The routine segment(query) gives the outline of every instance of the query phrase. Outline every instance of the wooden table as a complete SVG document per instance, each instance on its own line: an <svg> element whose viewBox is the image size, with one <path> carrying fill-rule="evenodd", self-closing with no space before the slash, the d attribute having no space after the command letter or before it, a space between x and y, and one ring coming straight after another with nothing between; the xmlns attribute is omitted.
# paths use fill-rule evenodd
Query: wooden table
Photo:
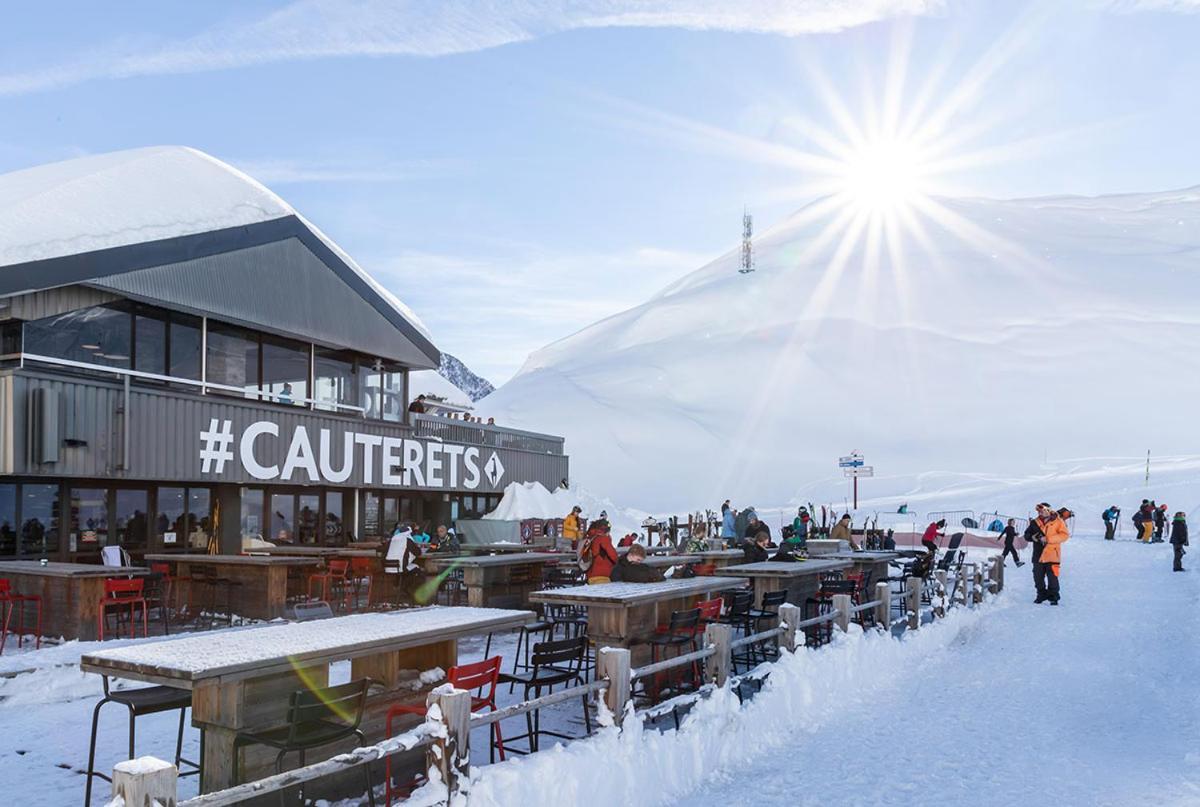
<svg viewBox="0 0 1200 807"><path fill-rule="evenodd" d="M175 574L183 579L189 577L191 568L197 565L213 567L218 575L241 584L231 587L230 606L233 613L241 617L267 620L284 616L286 609L286 600L289 592L288 581L289 570L299 567L317 567L321 562L321 556L297 557L266 555L163 554L146 554L146 562L170 563L175 565ZM181 581L181 594L189 595L187 581ZM306 593L302 585L294 594Z"/></svg>
<svg viewBox="0 0 1200 807"><path fill-rule="evenodd" d="M525 552L495 555L464 555L450 556L434 554L422 556L419 561L427 572L443 572L454 569L462 569L463 583L467 590L468 605L475 607L499 607L528 604L528 596L542 587L544 567L572 558L569 554Z"/></svg>
<svg viewBox="0 0 1200 807"><path fill-rule="evenodd" d="M48 562L44 565L36 560L0 561L0 577L10 580L14 593L41 596L43 636L90 641L98 639L98 619L99 603L104 595L104 580L110 578L148 575L149 570L142 567L109 567L93 564ZM32 626L35 610L26 605L26 624Z"/></svg>
<svg viewBox="0 0 1200 807"><path fill-rule="evenodd" d="M649 646L635 643L654 634L656 626L669 622L671 611L691 610L697 601L708 599L722 591L743 586L746 580L735 577L704 576L653 583L608 583L539 591L529 595L532 602L586 607L588 611L588 635L599 647L610 646L631 648L634 667L650 662L651 652Z"/></svg>
<svg viewBox="0 0 1200 807"><path fill-rule="evenodd" d="M849 543L844 541L825 538L811 538L806 541L804 545L809 556L822 556L845 551L849 551Z"/></svg>
<svg viewBox="0 0 1200 807"><path fill-rule="evenodd" d="M803 607L806 600L815 594L820 587L820 574L848 569L853 565L850 561L821 559L798 562L782 562L770 561L726 566L724 574L750 577L753 582L756 607L761 604L763 594L773 591L786 590L788 594L787 602Z"/></svg>
<svg viewBox="0 0 1200 807"><path fill-rule="evenodd" d="M742 562L745 558L745 552L741 549L724 549L720 550L712 550L695 553L701 558L700 563L713 563L719 572L730 566Z"/></svg>
<svg viewBox="0 0 1200 807"><path fill-rule="evenodd" d="M532 612L491 609L432 607L231 630L150 642L87 654L81 658L81 670L119 678L192 690L192 723L205 731L201 793L227 788L237 781L249 781L274 773L275 750L260 745L241 749L235 769L232 746L237 732L266 730L284 725L290 694L301 689L328 686L330 663L351 659L351 680L370 678L381 686L373 687L361 728L370 744L383 739L386 710L397 701L423 702L430 686L400 686L413 681L416 673L438 667L446 671L457 663L458 638L515 628L534 620ZM308 753L309 763L350 750L354 742L327 746Z"/></svg>
<svg viewBox="0 0 1200 807"><path fill-rule="evenodd" d="M553 542L537 542L529 544L503 543L481 544L460 543L460 548L463 553L482 555L506 553L526 553L544 550L553 549L555 545Z"/></svg>
<svg viewBox="0 0 1200 807"><path fill-rule="evenodd" d="M643 564L650 567L663 568L701 562L701 557L697 554L666 554L649 556L644 559Z"/></svg>
<svg viewBox="0 0 1200 807"><path fill-rule="evenodd" d="M854 565L854 572L869 574L867 590L863 593L867 601L874 600L874 584L889 576L889 563L899 557L899 553L892 551L854 551L837 553L821 557L826 558L851 561Z"/></svg>
<svg viewBox="0 0 1200 807"><path fill-rule="evenodd" d="M345 558L376 558L380 556L377 550L364 548L309 546L280 545L268 548L245 549L246 554L288 557Z"/></svg>

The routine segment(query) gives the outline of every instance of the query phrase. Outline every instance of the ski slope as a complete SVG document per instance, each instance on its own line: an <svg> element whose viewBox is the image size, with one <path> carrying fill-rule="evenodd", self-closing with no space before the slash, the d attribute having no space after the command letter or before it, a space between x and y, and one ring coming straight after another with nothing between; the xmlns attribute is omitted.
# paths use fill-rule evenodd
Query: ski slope
<svg viewBox="0 0 1200 807"><path fill-rule="evenodd" d="M887 240L839 237L837 211L814 204L755 240L756 272L738 274L739 252L731 252L676 282L643 304L612 316L532 354L516 376L478 405L501 422L565 435L572 460L572 478L594 491L645 510L711 507L728 497L759 505L788 502L802 484L836 473L836 457L860 448L880 475L909 475L934 470L1030 475L1048 458L1200 452L1191 427L1200 361L1200 322L1194 302L1200 287L1200 188L1170 193L1012 200L939 199L947 215L898 232Z"/></svg>

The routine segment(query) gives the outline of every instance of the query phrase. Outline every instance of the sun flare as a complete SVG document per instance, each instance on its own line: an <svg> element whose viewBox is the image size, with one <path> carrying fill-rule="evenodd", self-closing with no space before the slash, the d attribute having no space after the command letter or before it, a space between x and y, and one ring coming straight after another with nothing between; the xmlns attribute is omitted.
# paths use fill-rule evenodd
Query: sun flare
<svg viewBox="0 0 1200 807"><path fill-rule="evenodd" d="M926 180L928 158L914 142L898 138L881 138L863 144L846 155L838 183L847 201L862 212L873 213L891 213L910 207L928 192Z"/></svg>

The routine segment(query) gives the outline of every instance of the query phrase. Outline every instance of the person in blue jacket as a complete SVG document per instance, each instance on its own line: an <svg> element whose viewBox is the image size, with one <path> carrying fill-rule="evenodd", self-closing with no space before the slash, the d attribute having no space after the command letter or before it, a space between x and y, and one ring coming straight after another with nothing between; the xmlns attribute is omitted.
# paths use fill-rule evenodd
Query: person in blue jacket
<svg viewBox="0 0 1200 807"><path fill-rule="evenodd" d="M1102 517L1105 527L1105 540L1114 540L1115 529L1119 519L1120 514L1120 510L1116 505L1112 505L1102 513Z"/></svg>
<svg viewBox="0 0 1200 807"><path fill-rule="evenodd" d="M732 508L727 501L722 508L722 523L720 537L728 542L736 538L735 523L735 514Z"/></svg>

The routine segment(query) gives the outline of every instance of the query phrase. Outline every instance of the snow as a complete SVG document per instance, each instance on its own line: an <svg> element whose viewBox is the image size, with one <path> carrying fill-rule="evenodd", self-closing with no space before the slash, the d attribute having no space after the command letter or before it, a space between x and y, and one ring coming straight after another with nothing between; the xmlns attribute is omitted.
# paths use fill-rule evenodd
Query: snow
<svg viewBox="0 0 1200 807"><path fill-rule="evenodd" d="M1194 379L1200 367L1200 323L1194 303L1200 284L1194 260L1200 245L1200 189L1161 194L999 201L983 199L939 199L961 228L926 222L924 243L910 237L876 255L860 242L839 256L840 238L820 239L832 216L814 205L755 240L757 272L739 275L737 251L722 256L633 309L611 316L533 354L514 378L477 404L477 411L502 423L564 435L572 457L572 480L630 506L650 510L714 509L726 497L741 505L786 503L810 480L822 480L822 498L847 490L835 460L858 447L877 473L861 485L875 495L905 492L886 477L940 471L1033 475L1047 457L1089 456L1098 449L1133 462L1150 447L1156 454L1200 451L1192 435Z"/></svg>
<svg viewBox="0 0 1200 807"><path fill-rule="evenodd" d="M33 167L0 175L0 267L260 223L295 215L394 309L431 341L429 330L415 313L355 262L336 243L265 186L235 168L199 150L180 146L155 146L94 155Z"/></svg>
<svg viewBox="0 0 1200 807"><path fill-rule="evenodd" d="M500 501L494 510L486 514L481 518L488 520L517 521L527 519L557 519L565 517L576 503L576 498L570 490L559 488L553 494L538 482L512 482L507 485Z"/></svg>
<svg viewBox="0 0 1200 807"><path fill-rule="evenodd" d="M422 394L436 396L445 400L450 403L459 405L470 410L470 398L467 394L441 375L437 370L422 370L410 372L410 394L413 399Z"/></svg>

